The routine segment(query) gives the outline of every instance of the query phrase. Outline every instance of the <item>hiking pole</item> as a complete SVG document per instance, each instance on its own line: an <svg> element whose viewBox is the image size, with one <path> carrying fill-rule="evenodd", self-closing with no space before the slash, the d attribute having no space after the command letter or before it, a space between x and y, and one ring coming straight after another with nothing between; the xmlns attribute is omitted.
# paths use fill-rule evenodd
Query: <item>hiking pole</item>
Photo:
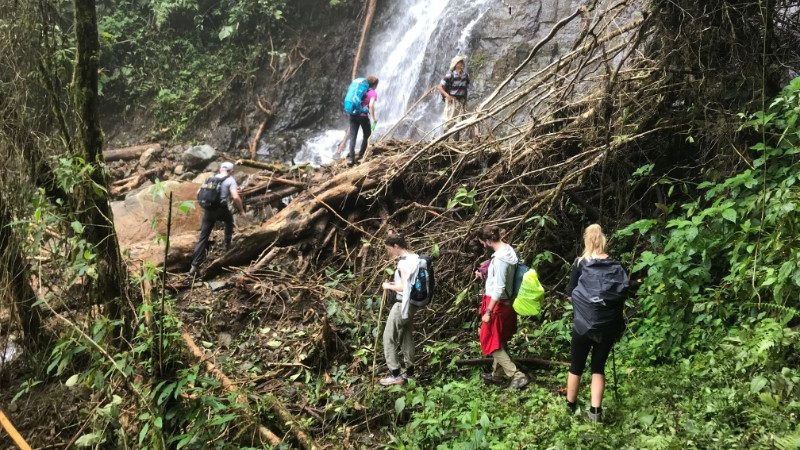
<svg viewBox="0 0 800 450"><path fill-rule="evenodd" d="M617 377L615 351L613 346L611 351L612 355L612 370L614 377L614 386L613 384L614 396L615 402L619 402L618 394L618 390Z"/></svg>
<svg viewBox="0 0 800 450"><path fill-rule="evenodd" d="M373 352L373 359L371 373L371 386L374 385L375 379L375 375L377 355L377 348L380 336L380 332L378 331L375 337ZM377 321L376 330L380 330L380 325L382 321L384 306L386 302L386 290L383 290L381 300L381 304L379 310L378 323Z"/></svg>

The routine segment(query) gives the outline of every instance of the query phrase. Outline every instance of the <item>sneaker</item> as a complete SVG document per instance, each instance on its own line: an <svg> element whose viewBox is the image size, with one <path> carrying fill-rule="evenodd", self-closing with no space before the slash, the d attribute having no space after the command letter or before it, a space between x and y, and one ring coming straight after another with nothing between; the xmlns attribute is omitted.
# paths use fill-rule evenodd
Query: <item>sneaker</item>
<svg viewBox="0 0 800 450"><path fill-rule="evenodd" d="M521 389L525 387L529 382L529 381L528 377L524 376L518 378L514 378L511 382L509 387L516 389Z"/></svg>
<svg viewBox="0 0 800 450"><path fill-rule="evenodd" d="M491 373L481 373L481 378L488 384L500 385L504 385L506 381L505 379L504 379L500 376L495 375Z"/></svg>
<svg viewBox="0 0 800 450"><path fill-rule="evenodd" d="M404 372L401 376L406 382L409 380L413 380L414 378L414 376Z"/></svg>
<svg viewBox="0 0 800 450"><path fill-rule="evenodd" d="M405 383L406 379L401 375L395 376L391 374L385 377L384 377L379 380L379 384L386 387L396 385L401 385Z"/></svg>
<svg viewBox="0 0 800 450"><path fill-rule="evenodd" d="M587 414L588 420L593 423L601 423L602 421L602 410L600 410L595 413L588 409Z"/></svg>

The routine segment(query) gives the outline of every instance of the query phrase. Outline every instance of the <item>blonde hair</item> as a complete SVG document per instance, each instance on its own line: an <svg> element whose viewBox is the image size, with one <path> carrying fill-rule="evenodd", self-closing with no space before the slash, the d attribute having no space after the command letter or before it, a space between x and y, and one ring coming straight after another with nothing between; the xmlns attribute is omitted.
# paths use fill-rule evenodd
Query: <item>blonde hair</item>
<svg viewBox="0 0 800 450"><path fill-rule="evenodd" d="M597 257L597 255L604 254L606 245L606 238L599 224L592 224L586 228L583 235L584 241L584 250L580 258L581 259L591 259Z"/></svg>

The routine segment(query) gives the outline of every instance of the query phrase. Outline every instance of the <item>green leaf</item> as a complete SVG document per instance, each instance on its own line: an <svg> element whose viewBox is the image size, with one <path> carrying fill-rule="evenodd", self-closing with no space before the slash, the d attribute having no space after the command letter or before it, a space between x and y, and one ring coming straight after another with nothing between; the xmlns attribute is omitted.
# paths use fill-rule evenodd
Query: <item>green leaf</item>
<svg viewBox="0 0 800 450"><path fill-rule="evenodd" d="M185 215L196 208L195 203L196 202L190 201L184 201L179 204L178 209L180 213Z"/></svg>
<svg viewBox="0 0 800 450"><path fill-rule="evenodd" d="M103 436L99 433L93 432L83 435L75 441L74 445L78 447L88 447L93 446L101 442Z"/></svg>
<svg viewBox="0 0 800 450"><path fill-rule="evenodd" d="M138 441L140 445L141 445L147 435L148 432L150 427L150 423L148 422L143 425L143 426L138 436Z"/></svg>
<svg viewBox="0 0 800 450"><path fill-rule="evenodd" d="M82 234L85 228L79 221L72 221L70 225L74 232L78 234Z"/></svg>
<svg viewBox="0 0 800 450"><path fill-rule="evenodd" d="M440 248L438 244L434 244L431 250L430 256L432 257L430 258L438 258L440 254Z"/></svg>
<svg viewBox="0 0 800 450"><path fill-rule="evenodd" d="M235 31L235 27L231 25L225 25L227 26L223 26L218 35L219 40L221 41L226 39L233 35L234 31Z"/></svg>
<svg viewBox="0 0 800 450"><path fill-rule="evenodd" d="M723 210L722 215L723 218L731 222L736 223L737 217L737 211L731 208L727 209Z"/></svg>
<svg viewBox="0 0 800 450"><path fill-rule="evenodd" d="M394 408L397 415L400 415L403 410L405 409L405 398L403 397L399 397L395 402Z"/></svg>
<svg viewBox="0 0 800 450"><path fill-rule="evenodd" d="M72 387L76 385L79 379L79 374L75 373L77 374L72 375L65 383L66 388L67 387Z"/></svg>
<svg viewBox="0 0 800 450"><path fill-rule="evenodd" d="M754 394L758 393L767 385L768 381L765 377L761 376L756 376L751 380L750 387L750 391Z"/></svg>

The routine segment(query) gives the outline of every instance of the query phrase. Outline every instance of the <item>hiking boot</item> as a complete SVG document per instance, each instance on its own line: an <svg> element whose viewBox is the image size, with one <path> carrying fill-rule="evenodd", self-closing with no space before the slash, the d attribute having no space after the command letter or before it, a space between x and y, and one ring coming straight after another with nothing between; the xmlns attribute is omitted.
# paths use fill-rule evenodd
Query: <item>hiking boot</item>
<svg viewBox="0 0 800 450"><path fill-rule="evenodd" d="M602 423L602 409L598 409L597 412L592 412L591 408L590 410L587 411L587 417L590 422L595 423Z"/></svg>
<svg viewBox="0 0 800 450"><path fill-rule="evenodd" d="M401 385L405 383L406 379L401 375L395 376L390 374L384 377L379 380L379 384L386 387L396 385Z"/></svg>
<svg viewBox="0 0 800 450"><path fill-rule="evenodd" d="M523 376L518 378L514 378L511 382L509 387L512 388L517 389L521 389L525 387L529 382L529 380L527 376Z"/></svg>
<svg viewBox="0 0 800 450"><path fill-rule="evenodd" d="M506 380L500 376L495 375L491 373L481 373L481 378L488 384L499 385L497 386L505 385Z"/></svg>

